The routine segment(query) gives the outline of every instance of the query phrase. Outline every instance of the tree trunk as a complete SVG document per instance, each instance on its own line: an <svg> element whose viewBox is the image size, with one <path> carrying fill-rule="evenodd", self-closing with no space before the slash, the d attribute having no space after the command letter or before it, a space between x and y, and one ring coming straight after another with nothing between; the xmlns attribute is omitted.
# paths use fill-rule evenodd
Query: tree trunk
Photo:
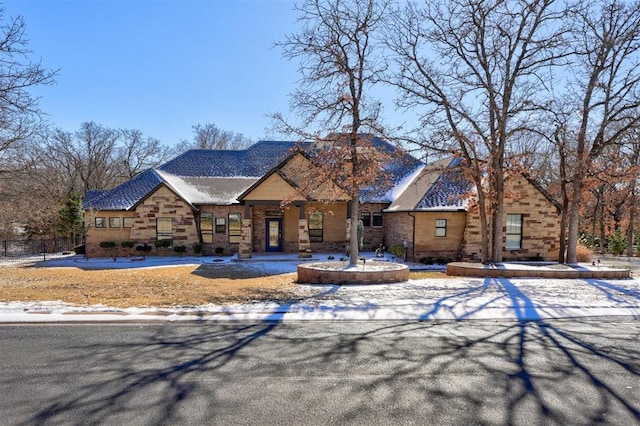
<svg viewBox="0 0 640 426"><path fill-rule="evenodd" d="M358 260L359 256L359 247L357 229L358 231L359 209L359 204L360 202L359 195L353 195L351 201L351 212L350 219L351 217L350 238L350 251L349 266L353 266L357 265Z"/></svg>
<svg viewBox="0 0 640 426"><path fill-rule="evenodd" d="M569 219L567 241L567 257L566 261L570 264L577 263L577 248L579 232L579 222L580 216L579 208L582 197L582 176L576 176L576 178L573 183L573 196L569 204L569 208L568 217Z"/></svg>
<svg viewBox="0 0 640 426"><path fill-rule="evenodd" d="M502 236L504 204L503 201L504 187L503 160L501 156L496 155L492 167L493 181L490 189L492 198L491 203L491 253L490 262L502 262L503 247Z"/></svg>
<svg viewBox="0 0 640 426"><path fill-rule="evenodd" d="M636 205L635 182L634 178L629 198L629 223L627 231L627 256L632 257L634 254L634 226Z"/></svg>

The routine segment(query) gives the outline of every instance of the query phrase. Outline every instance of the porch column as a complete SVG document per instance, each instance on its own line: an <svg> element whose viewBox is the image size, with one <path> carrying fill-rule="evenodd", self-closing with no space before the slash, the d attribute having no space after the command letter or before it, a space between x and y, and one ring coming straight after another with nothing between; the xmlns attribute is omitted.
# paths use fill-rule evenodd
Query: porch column
<svg viewBox="0 0 640 426"><path fill-rule="evenodd" d="M252 254L252 219L242 219L241 239L239 244L238 253L238 259L246 259L251 258Z"/></svg>
<svg viewBox="0 0 640 426"><path fill-rule="evenodd" d="M351 220L352 219L348 218L346 220L346 239L345 237L346 244L349 244L350 242L351 230Z"/></svg>
<svg viewBox="0 0 640 426"><path fill-rule="evenodd" d="M299 219L298 234L298 240L299 258L309 258L312 256L311 251L311 247L309 238L308 225L307 218L303 219Z"/></svg>

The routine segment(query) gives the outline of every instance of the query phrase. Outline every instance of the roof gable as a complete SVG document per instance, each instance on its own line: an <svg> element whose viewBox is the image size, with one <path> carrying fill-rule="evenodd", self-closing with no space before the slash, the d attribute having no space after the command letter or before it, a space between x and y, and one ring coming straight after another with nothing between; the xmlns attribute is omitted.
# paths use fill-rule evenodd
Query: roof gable
<svg viewBox="0 0 640 426"><path fill-rule="evenodd" d="M428 164L410 175L393 190L393 200L387 211L441 210L457 210L466 208L466 196L473 187L470 181L464 177L461 167L462 159L455 157L449 157Z"/></svg>
<svg viewBox="0 0 640 426"><path fill-rule="evenodd" d="M132 208L141 201L145 197L163 183L159 175L152 169L148 170L123 183L110 191L105 191L100 195L96 197L85 198L83 205L83 209L88 210L128 210Z"/></svg>

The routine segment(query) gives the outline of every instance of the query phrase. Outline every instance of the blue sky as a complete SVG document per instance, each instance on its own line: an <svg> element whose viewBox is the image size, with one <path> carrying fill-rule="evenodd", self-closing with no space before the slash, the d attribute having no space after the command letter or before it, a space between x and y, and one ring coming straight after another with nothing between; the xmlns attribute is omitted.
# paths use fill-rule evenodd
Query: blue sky
<svg viewBox="0 0 640 426"><path fill-rule="evenodd" d="M256 140L279 135L269 135L264 128L269 126L268 112L288 112L288 95L294 90L297 79L297 64L286 61L272 44L294 30L296 16L290 1L160 0L22 0L4 2L5 17L21 15L25 18L30 48L46 68L60 69L55 84L35 91L41 97L40 106L54 126L74 132L83 121L94 121L111 128L137 128L169 145L191 137L193 124L212 122L222 129L236 131Z"/></svg>

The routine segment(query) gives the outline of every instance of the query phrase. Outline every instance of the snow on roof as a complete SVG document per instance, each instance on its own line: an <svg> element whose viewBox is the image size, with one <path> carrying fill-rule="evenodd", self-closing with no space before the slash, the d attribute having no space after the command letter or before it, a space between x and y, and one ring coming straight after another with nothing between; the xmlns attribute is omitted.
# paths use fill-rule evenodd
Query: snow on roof
<svg viewBox="0 0 640 426"><path fill-rule="evenodd" d="M421 174L425 167L425 165L421 165L412 172L400 180L398 184L391 189L388 193L388 198L394 203L409 187L420 174Z"/></svg>
<svg viewBox="0 0 640 426"><path fill-rule="evenodd" d="M163 171L157 170L157 172L170 187L184 199L193 205L214 204L230 205L238 202L237 197L259 179L252 177L183 177L174 175Z"/></svg>
<svg viewBox="0 0 640 426"><path fill-rule="evenodd" d="M405 178L393 191L393 200L391 204L385 211L457 211L466 207L466 196L471 187L470 182L461 175L457 168L461 162L460 158L448 157L428 164Z"/></svg>

